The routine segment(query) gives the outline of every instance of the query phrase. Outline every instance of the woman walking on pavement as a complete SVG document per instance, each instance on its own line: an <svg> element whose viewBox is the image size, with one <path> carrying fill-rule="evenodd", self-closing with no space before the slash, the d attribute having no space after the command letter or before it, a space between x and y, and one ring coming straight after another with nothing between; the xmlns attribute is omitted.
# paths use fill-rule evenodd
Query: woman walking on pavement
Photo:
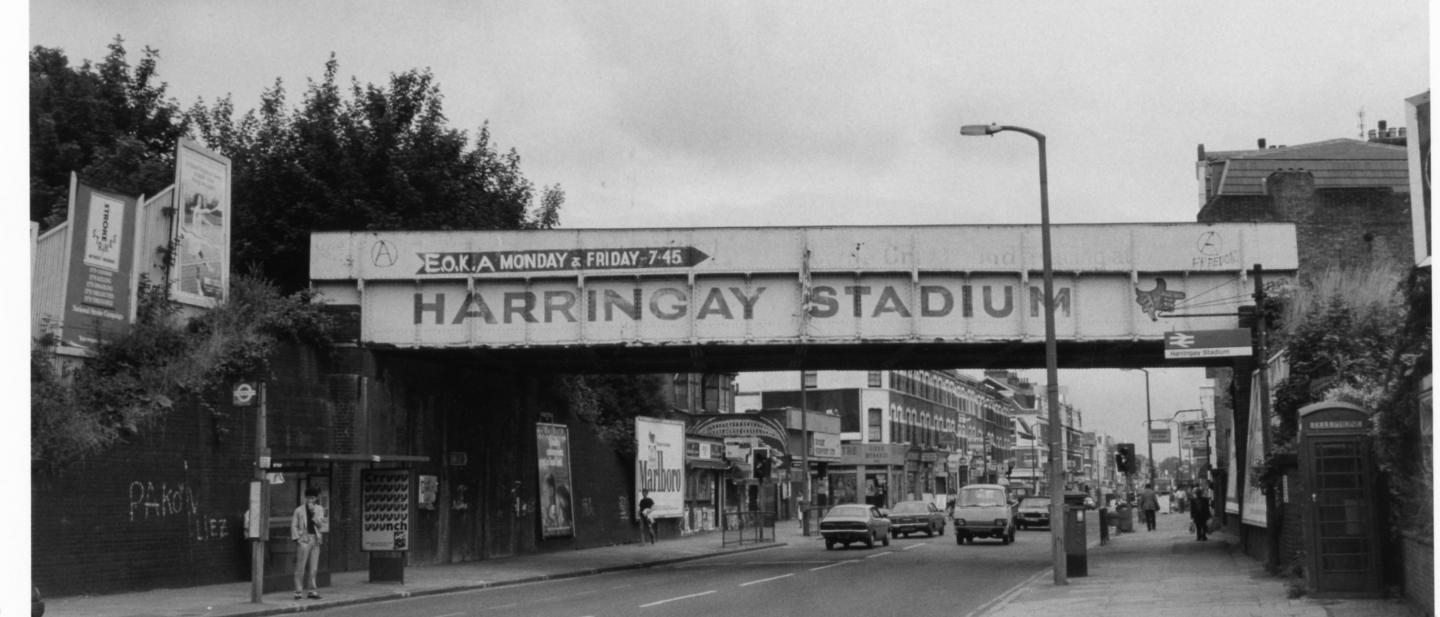
<svg viewBox="0 0 1440 617"><path fill-rule="evenodd" d="M1208 541L1208 524L1211 517L1209 491L1201 484L1196 484L1190 495L1190 512L1197 541Z"/></svg>
<svg viewBox="0 0 1440 617"><path fill-rule="evenodd" d="M1156 516L1159 509L1159 505L1158 498L1151 483L1146 483L1140 497L1139 504L1143 512L1144 521L1146 525L1147 531L1156 531Z"/></svg>

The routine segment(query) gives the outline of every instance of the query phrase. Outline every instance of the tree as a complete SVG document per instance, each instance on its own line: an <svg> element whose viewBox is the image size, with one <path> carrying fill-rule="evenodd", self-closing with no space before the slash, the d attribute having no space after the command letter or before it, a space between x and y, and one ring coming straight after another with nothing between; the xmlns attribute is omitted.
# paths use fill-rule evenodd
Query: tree
<svg viewBox="0 0 1440 617"><path fill-rule="evenodd" d="M178 104L165 96L166 84L157 80L159 52L146 46L139 64L131 68L122 39L118 35L109 46L109 54L98 66L86 61L78 68L72 67L62 50L35 46L30 53L29 127L30 131L30 218L48 228L66 219L70 172L74 171L103 186L131 194L154 194L174 181L174 145L186 130Z"/></svg>
<svg viewBox="0 0 1440 617"><path fill-rule="evenodd" d="M439 88L429 70L411 70L392 75L385 86L351 84L346 97L337 83L338 63L332 55L319 82L310 81L298 109L287 109L285 88L279 80L262 94L260 107L237 118L228 96L207 107L197 102L186 115L203 140L231 158L235 180L232 187L235 217L233 263L254 267L289 291L303 287L307 280L310 231L411 229L416 230L549 228L556 225L565 194L558 185L542 188L538 206L532 211L537 189L520 173L520 157L513 149L503 155L492 147L488 124L481 127L472 147L467 132L447 127Z"/></svg>

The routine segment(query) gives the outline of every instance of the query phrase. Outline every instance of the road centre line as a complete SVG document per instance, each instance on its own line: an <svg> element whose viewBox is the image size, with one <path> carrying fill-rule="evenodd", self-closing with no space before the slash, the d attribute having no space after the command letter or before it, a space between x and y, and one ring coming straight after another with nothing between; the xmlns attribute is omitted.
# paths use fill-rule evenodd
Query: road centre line
<svg viewBox="0 0 1440 617"><path fill-rule="evenodd" d="M887 555L893 553L893 551L887 551L878 553L867 556L866 559L870 559Z"/></svg>
<svg viewBox="0 0 1440 617"><path fill-rule="evenodd" d="M810 571L816 571L825 569L836 566L841 565L852 563L856 563L860 560L846 560L837 562L831 564L810 569Z"/></svg>
<svg viewBox="0 0 1440 617"><path fill-rule="evenodd" d="M459 617L467 614L463 612L457 612L455 613L450 613L441 615L435 617Z"/></svg>
<svg viewBox="0 0 1440 617"><path fill-rule="evenodd" d="M708 590L708 591L656 601L646 604L640 605L639 608L646 608L663 604L676 601L698 597L716 593L716 590Z"/></svg>
<svg viewBox="0 0 1440 617"><path fill-rule="evenodd" d="M793 576L793 572L788 574L786 574L758 580L742 583L738 586L743 587L755 584L762 583L787 578Z"/></svg>
<svg viewBox="0 0 1440 617"><path fill-rule="evenodd" d="M906 551L925 546L929 543L918 543L906 547L900 550Z"/></svg>

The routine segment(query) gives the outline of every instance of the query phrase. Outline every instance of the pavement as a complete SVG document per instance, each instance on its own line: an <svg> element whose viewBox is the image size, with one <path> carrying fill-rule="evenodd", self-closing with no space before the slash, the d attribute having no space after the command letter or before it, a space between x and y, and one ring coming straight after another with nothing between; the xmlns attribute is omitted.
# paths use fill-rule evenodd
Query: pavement
<svg viewBox="0 0 1440 617"><path fill-rule="evenodd" d="M1014 617L1052 614L1070 617L1215 617L1420 617L1420 613L1401 600L1289 598L1287 580L1267 575L1259 563L1241 552L1235 538L1213 533L1209 542L1197 542L1187 530L1188 517L1177 514L1159 516L1158 531L1115 534L1101 547L1092 523L1086 559L1088 576L1069 576L1067 585L1055 586L1051 569L1046 568L965 617ZM294 601L290 592L264 594L261 604L250 602L251 583L241 582L116 594L46 598L48 617L216 617L277 615L436 594L583 576L612 571L668 564L734 553L768 549L817 540L803 535L797 522L782 522L777 528L777 541L725 543L720 532L708 532L646 544L631 544L501 558L460 564L405 567L404 583L370 583L367 571L331 573L331 586L320 589L324 599Z"/></svg>

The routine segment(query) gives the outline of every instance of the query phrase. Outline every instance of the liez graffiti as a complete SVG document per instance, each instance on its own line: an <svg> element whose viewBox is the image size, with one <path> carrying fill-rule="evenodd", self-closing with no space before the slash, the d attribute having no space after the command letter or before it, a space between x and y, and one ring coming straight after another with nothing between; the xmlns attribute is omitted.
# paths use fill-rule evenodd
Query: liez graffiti
<svg viewBox="0 0 1440 617"><path fill-rule="evenodd" d="M157 486L154 482L132 481L128 489L128 516L131 523L166 519L183 516L186 520L187 529L194 540L203 541L227 538L230 534L230 523L224 516L199 514L199 507L189 487L182 482L172 486L163 482Z"/></svg>

